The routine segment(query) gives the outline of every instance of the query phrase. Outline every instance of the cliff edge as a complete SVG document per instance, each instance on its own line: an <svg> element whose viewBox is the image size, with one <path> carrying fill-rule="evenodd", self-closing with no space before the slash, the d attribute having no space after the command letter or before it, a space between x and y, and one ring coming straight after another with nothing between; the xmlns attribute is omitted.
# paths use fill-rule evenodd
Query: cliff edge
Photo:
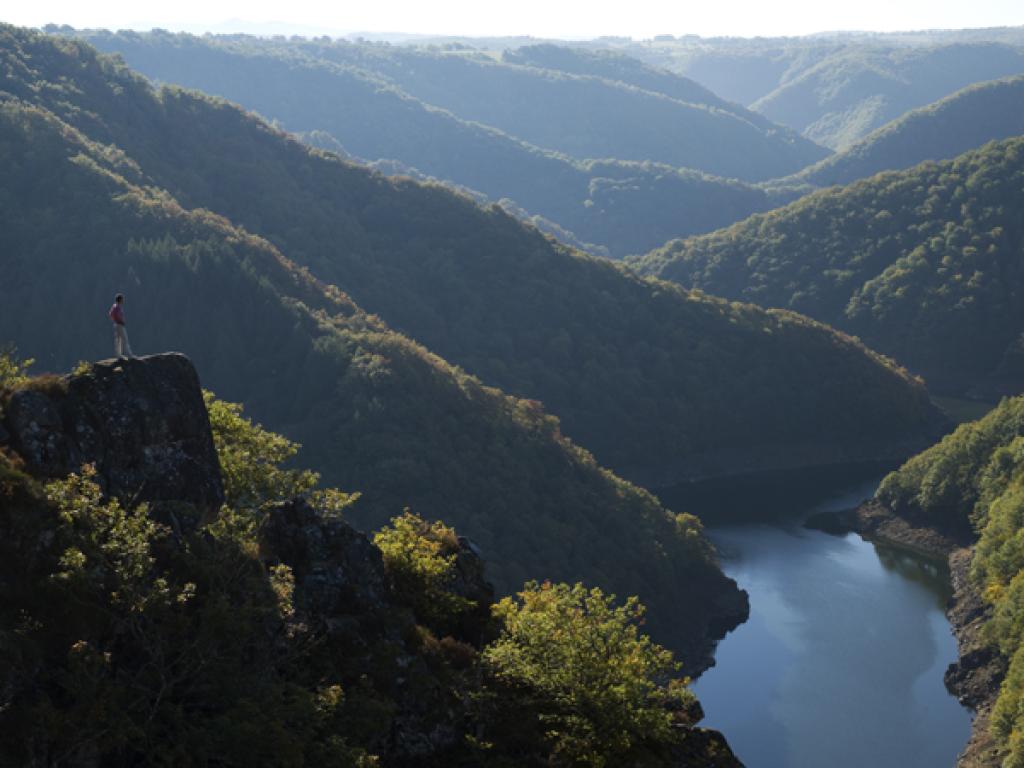
<svg viewBox="0 0 1024 768"><path fill-rule="evenodd" d="M146 357L104 360L69 376L44 376L13 392L3 408L0 426L6 434L6 442L20 455L29 474L42 478L62 478L90 463L96 467L95 480L105 494L133 503L148 502L154 517L175 527L179 533L195 529L201 517L214 516L224 501L224 490L218 460L197 374L187 356L169 353ZM197 514L181 514L190 506Z"/></svg>

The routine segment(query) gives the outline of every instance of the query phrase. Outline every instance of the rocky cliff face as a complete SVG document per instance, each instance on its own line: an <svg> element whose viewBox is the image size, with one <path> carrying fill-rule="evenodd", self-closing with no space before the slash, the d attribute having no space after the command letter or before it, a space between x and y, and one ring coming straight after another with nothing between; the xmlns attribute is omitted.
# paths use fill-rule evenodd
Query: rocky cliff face
<svg viewBox="0 0 1024 768"><path fill-rule="evenodd" d="M376 668L379 682L386 677L387 692L396 705L390 729L371 746L391 764L430 764L463 745L466 704L445 684L425 658L416 638L416 625L412 612L395 602L379 549L339 517L327 516L300 498L271 508L260 532L261 559L269 566L287 565L295 578L295 613L290 619L290 634L296 637L316 637L326 665L336 665L341 658L354 677ZM455 593L475 595L487 615L495 593L484 577L484 564L463 539L458 555L459 573L452 589ZM472 633L480 638L479 628Z"/></svg>
<svg viewBox="0 0 1024 768"><path fill-rule="evenodd" d="M4 408L2 426L8 443L22 458L30 474L45 478L63 477L87 464L95 464L97 481L105 494L133 502L149 502L155 516L181 531L193 530L202 516L214 516L224 500L222 480L198 377L190 361L181 354L164 354L150 357L102 361L75 375L43 378L13 393ZM177 515L187 505L193 506L199 514Z"/></svg>

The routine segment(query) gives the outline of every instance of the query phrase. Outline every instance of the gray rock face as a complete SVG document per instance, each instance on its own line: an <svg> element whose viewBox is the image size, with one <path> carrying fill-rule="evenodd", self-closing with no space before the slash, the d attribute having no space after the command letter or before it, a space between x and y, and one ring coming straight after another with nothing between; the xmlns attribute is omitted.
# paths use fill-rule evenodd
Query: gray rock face
<svg viewBox="0 0 1024 768"><path fill-rule="evenodd" d="M416 640L414 615L392 591L379 548L341 518L324 515L303 499L292 499L270 509L260 529L260 554L267 566L286 564L294 576L294 611L292 635L307 632L318 639L324 665L347 664L361 673L391 663L390 682L377 681L389 689L397 708L391 715L390 733L372 748L397 765L437 765L446 753L462 745L466 703L452 693L426 661ZM484 563L465 540L460 540L451 592L479 601L480 616L488 617L494 591L484 578ZM480 635L475 614L467 619L469 630L462 628L465 635ZM382 663L381 652L389 649L390 660Z"/></svg>
<svg viewBox="0 0 1024 768"><path fill-rule="evenodd" d="M105 493L129 503L149 501L158 520L170 517L181 527L193 527L202 516L214 515L224 501L221 473L196 371L185 355L170 353L134 359L109 360L94 364L88 372L37 383L14 393L4 408L1 428L9 433L9 444L21 455L30 473L44 477L63 477L89 463L97 466L97 481ZM184 504L192 505L199 514L189 517L173 512Z"/></svg>
<svg viewBox="0 0 1024 768"><path fill-rule="evenodd" d="M283 563L291 567L295 580L295 591L298 607L312 619L329 624L333 618L376 610L390 609L390 595L381 552L361 533L339 518L324 516L303 499L293 499L270 509L260 532L261 556L270 564Z"/></svg>

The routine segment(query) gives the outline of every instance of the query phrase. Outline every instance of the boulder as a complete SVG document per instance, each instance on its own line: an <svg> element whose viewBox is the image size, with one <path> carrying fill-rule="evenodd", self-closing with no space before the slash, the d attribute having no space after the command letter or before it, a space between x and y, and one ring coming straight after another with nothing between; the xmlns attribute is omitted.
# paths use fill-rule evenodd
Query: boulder
<svg viewBox="0 0 1024 768"><path fill-rule="evenodd" d="M292 570L295 581L296 607L314 621L327 624L344 616L391 609L391 600L381 552L367 538L338 516L326 516L300 497L272 507L260 529L261 558L269 565L285 564Z"/></svg>
<svg viewBox="0 0 1024 768"><path fill-rule="evenodd" d="M14 392L4 407L2 429L10 433L8 444L22 457L29 472L43 478L61 478L91 463L97 470L96 479L104 493L130 504L149 502L155 518L171 522L180 529L193 528L203 517L214 516L224 501L222 477L197 373L187 356L169 353L147 357L101 361L83 372L61 377L43 377Z"/></svg>

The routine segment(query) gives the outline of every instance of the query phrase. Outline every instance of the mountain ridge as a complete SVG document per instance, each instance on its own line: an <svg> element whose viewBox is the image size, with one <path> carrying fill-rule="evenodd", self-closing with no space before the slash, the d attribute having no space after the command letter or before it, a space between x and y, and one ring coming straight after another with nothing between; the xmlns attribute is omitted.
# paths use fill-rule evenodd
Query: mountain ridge
<svg viewBox="0 0 1024 768"><path fill-rule="evenodd" d="M646 250L670 238L730 223L736 215L770 208L778 194L741 181L720 178L702 170L682 169L644 157L640 161L617 158L585 159L546 149L499 128L429 103L390 78L397 64L379 64L371 46L358 47L348 56L307 43L283 45L246 38L202 39L179 35L83 33L85 39L110 52L117 52L156 81L177 83L227 97L299 134L326 133L350 154L372 163L393 160L437 179L476 190L496 202L507 199L527 213L544 217L572 233L580 242L606 248L615 257ZM798 170L820 152L784 169Z"/></svg>

